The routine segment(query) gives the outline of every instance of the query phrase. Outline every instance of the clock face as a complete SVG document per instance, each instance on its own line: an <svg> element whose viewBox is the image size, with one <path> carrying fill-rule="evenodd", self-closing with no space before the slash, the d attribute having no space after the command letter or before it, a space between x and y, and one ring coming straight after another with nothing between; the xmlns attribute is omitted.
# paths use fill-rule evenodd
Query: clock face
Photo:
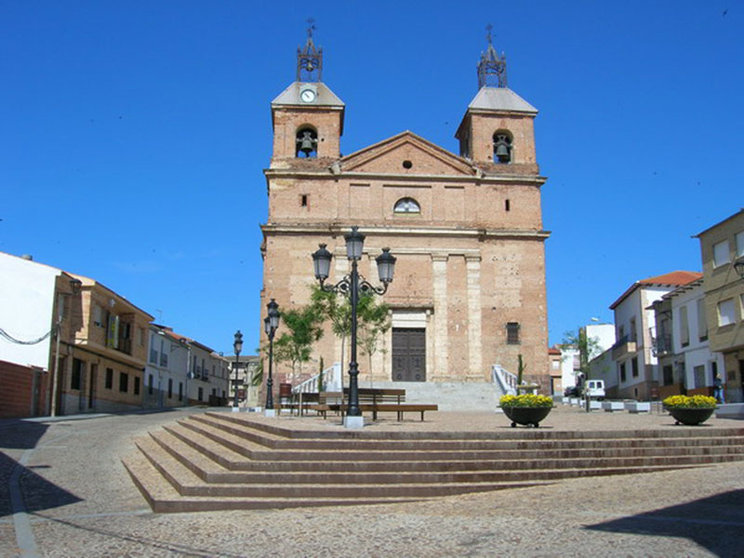
<svg viewBox="0 0 744 558"><path fill-rule="evenodd" d="M316 100L316 93L314 90L310 89L304 89L303 91L302 89L300 96L302 101L306 103L310 103Z"/></svg>

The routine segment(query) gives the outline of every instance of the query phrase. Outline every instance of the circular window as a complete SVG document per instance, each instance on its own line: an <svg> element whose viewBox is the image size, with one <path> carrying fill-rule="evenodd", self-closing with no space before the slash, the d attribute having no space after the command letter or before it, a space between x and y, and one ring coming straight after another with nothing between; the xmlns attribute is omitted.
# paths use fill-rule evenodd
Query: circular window
<svg viewBox="0 0 744 558"><path fill-rule="evenodd" d="M404 160L402 164L402 166L406 169L411 169L413 165L411 161L409 160Z"/></svg>

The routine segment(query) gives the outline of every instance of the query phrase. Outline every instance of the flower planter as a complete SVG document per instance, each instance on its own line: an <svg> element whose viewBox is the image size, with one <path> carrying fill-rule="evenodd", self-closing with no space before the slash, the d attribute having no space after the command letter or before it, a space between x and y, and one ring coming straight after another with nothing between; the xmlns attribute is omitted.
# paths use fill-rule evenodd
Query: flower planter
<svg viewBox="0 0 744 558"><path fill-rule="evenodd" d="M531 425L535 427L539 427L539 422L543 420L549 413L553 407L501 407L504 413L512 422L511 426L515 428L517 424L524 425Z"/></svg>
<svg viewBox="0 0 744 558"><path fill-rule="evenodd" d="M649 412L649 414L651 409L650 402L626 402L625 405L627 409L630 413L634 413Z"/></svg>
<svg viewBox="0 0 744 558"><path fill-rule="evenodd" d="M622 411L625 407L624 402L620 401L602 401L602 408L607 412Z"/></svg>
<svg viewBox="0 0 744 558"><path fill-rule="evenodd" d="M697 425L707 420L712 415L716 408L691 408L675 407L666 409L676 421L676 424L693 425Z"/></svg>

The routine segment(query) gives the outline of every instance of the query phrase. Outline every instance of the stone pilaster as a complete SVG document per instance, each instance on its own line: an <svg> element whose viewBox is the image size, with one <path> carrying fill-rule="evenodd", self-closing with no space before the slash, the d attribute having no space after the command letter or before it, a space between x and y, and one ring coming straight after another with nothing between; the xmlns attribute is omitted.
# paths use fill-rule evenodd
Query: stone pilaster
<svg viewBox="0 0 744 558"><path fill-rule="evenodd" d="M433 327L434 370L432 376L432 381L444 381L448 376L449 369L448 364L448 309L447 286L447 255L432 255L432 273L434 308Z"/></svg>
<svg viewBox="0 0 744 558"><path fill-rule="evenodd" d="M483 381L482 357L482 337L481 288L481 280L480 276L481 266L481 256L466 256L467 282L468 333L468 353L469 363L467 381Z"/></svg>

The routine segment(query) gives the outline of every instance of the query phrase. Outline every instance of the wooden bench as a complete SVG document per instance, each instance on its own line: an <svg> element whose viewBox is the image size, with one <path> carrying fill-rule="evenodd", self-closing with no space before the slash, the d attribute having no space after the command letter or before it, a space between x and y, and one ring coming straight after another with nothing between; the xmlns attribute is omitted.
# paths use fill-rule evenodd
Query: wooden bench
<svg viewBox="0 0 744 558"><path fill-rule="evenodd" d="M417 412L421 414L421 418L423 422L425 411L438 411L438 406L433 404L405 403L405 389L392 389L359 388L359 407L362 412L371 412L373 421L377 420L378 412L396 412L398 422L403 420L404 412ZM328 411L333 411L344 416L348 408L348 388L344 388L343 394L339 392L320 392L317 405L309 405L305 408L315 410L325 418Z"/></svg>

